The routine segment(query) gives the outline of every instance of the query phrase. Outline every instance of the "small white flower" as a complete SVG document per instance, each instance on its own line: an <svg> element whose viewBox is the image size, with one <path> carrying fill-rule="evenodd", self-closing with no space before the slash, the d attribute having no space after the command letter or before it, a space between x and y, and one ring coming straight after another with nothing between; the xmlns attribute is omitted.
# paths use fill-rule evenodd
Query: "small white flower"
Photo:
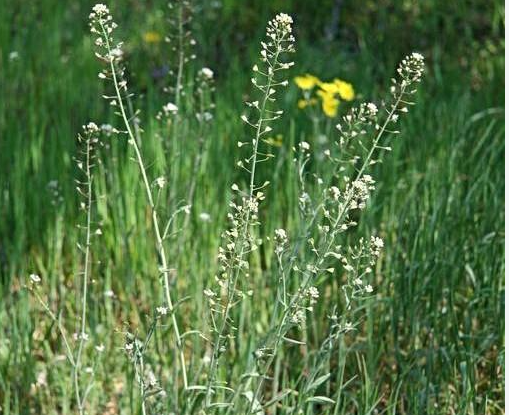
<svg viewBox="0 0 509 415"><path fill-rule="evenodd" d="M155 181L156 185L161 189L163 189L165 187L166 183L166 179L162 176L161 176L155 179Z"/></svg>
<svg viewBox="0 0 509 415"><path fill-rule="evenodd" d="M104 296L109 298L113 298L115 294L114 294L113 290L109 289L111 290L107 290L104 292Z"/></svg>
<svg viewBox="0 0 509 415"><path fill-rule="evenodd" d="M368 293L372 293L373 291L373 287L371 285L367 285L365 288L366 292Z"/></svg>
<svg viewBox="0 0 509 415"><path fill-rule="evenodd" d="M96 346L95 345L95 350L100 353L102 353L105 349L105 347L102 343L100 344Z"/></svg>
<svg viewBox="0 0 509 415"><path fill-rule="evenodd" d="M308 293L310 297L314 299L318 299L319 297L319 292L317 288L313 286L312 286L308 288Z"/></svg>
<svg viewBox="0 0 509 415"><path fill-rule="evenodd" d="M205 289L203 292L205 296L211 298L215 297L215 293L211 290L209 289Z"/></svg>
<svg viewBox="0 0 509 415"><path fill-rule="evenodd" d="M305 322L306 318L305 312L301 309L299 309L295 311L290 318L291 323L296 324L300 324L304 322Z"/></svg>
<svg viewBox="0 0 509 415"><path fill-rule="evenodd" d="M168 308L166 307L164 307L160 306L162 307L157 307L156 309L157 313L161 316L166 315L168 311Z"/></svg>
<svg viewBox="0 0 509 415"><path fill-rule="evenodd" d="M337 200L339 199L341 193L338 187L334 186L333 185L330 189L330 191L334 199Z"/></svg>
<svg viewBox="0 0 509 415"><path fill-rule="evenodd" d="M368 103L367 105L368 111L369 111L372 116L373 114L373 116L377 114L378 110L377 106L373 103Z"/></svg>
<svg viewBox="0 0 509 415"><path fill-rule="evenodd" d="M90 122L85 126L84 127L85 131L91 133L95 133L99 131L99 127L94 122Z"/></svg>
<svg viewBox="0 0 509 415"><path fill-rule="evenodd" d="M301 141L303 142L299 143L299 148L300 146L301 150L306 151L310 149L310 144L305 141Z"/></svg>
<svg viewBox="0 0 509 415"><path fill-rule="evenodd" d="M199 219L204 222L209 222L211 221L211 217L210 214L206 213L207 212L203 212L199 214Z"/></svg>
<svg viewBox="0 0 509 415"><path fill-rule="evenodd" d="M9 61L13 61L19 59L19 52L15 51L11 51L9 54Z"/></svg>
<svg viewBox="0 0 509 415"><path fill-rule="evenodd" d="M384 247L384 243L382 239L378 237L372 237L371 240L371 244L372 242L373 246L379 249L383 248Z"/></svg>
<svg viewBox="0 0 509 415"><path fill-rule="evenodd" d="M163 106L163 110L166 114L173 113L171 114L176 114L178 111L178 107L174 104L170 102L167 103L167 104Z"/></svg>
<svg viewBox="0 0 509 415"><path fill-rule="evenodd" d="M200 73L207 79L212 79L214 76L214 72L209 68L207 67L205 67L201 69Z"/></svg>
<svg viewBox="0 0 509 415"><path fill-rule="evenodd" d="M423 55L417 52L413 52L412 55L413 58L419 61L423 61L424 59Z"/></svg>
<svg viewBox="0 0 509 415"><path fill-rule="evenodd" d="M37 284L41 282L41 279L39 275L37 274L30 274L30 276L29 276L32 283Z"/></svg>
<svg viewBox="0 0 509 415"><path fill-rule="evenodd" d="M95 14L102 15L109 14L109 10L107 6L103 4L99 3L99 4L94 5L92 9Z"/></svg>
<svg viewBox="0 0 509 415"><path fill-rule="evenodd" d="M276 238L282 240L280 241L285 241L287 239L287 235L285 230L283 229L276 229L275 232Z"/></svg>

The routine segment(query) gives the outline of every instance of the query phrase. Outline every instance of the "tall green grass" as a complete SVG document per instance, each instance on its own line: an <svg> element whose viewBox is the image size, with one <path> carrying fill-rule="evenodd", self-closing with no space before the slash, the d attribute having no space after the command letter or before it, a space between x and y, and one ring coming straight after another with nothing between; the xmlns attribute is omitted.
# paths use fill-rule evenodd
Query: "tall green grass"
<svg viewBox="0 0 509 415"><path fill-rule="evenodd" d="M503 60L495 29L493 41L484 41L466 22L458 36L459 53L443 48L438 38L423 42L423 50L430 58L427 77L418 97L418 104L400 128L404 132L393 142L390 160L377 168L378 189L361 221L359 235L378 228L387 246L379 266L375 298L366 305L360 333L346 339L343 349L352 350L336 375L345 381L339 413L444 414L503 414L504 322L504 179ZM31 271L40 273L52 306L74 322L75 273L79 268L77 251L78 199L74 188L76 144L75 135L87 120L114 120L109 109L97 97L101 94L86 25L88 6L71 2L68 8L57 7L61 2L46 0L35 5L0 5L0 98L0 409L4 414L73 413L74 403L62 346L54 328L23 288ZM106 386L91 397L103 413L138 413L139 402L130 367L122 351L124 323L141 335L148 329L148 318L161 295L154 258L149 219L136 164L131 162L126 142L114 139L106 143L96 177L97 208L103 231L90 297L89 321L109 351L97 366L96 376ZM184 327L205 330L206 308L202 301L204 285L210 278L225 221L231 183L242 180L234 166L237 155L236 142L244 132L238 120L249 80L242 57L249 53L244 42L220 53L221 67L206 61L218 74L215 122L205 144L205 157L196 178L197 192L189 227L183 236L183 255L171 258L180 274L175 283L189 299L182 306L179 319ZM384 53L370 42L370 28L360 16L357 29L365 42L350 43L347 35L337 44L307 45L303 38L295 62L299 70L349 79L362 97L379 97L403 48L390 35L391 25L379 32ZM178 176L171 176L179 201L185 193L197 144L185 139L176 153L166 156L161 142L154 137L153 117L166 99L146 67L151 52L139 39L148 19L123 11L122 23L129 42L135 87L143 93L138 102L146 131L143 149L152 169L178 166ZM290 115L275 127L275 133L283 133L283 147L274 149L277 157L262 168L261 175L272 181L259 235L265 237L278 227L282 212L290 219L283 225L292 230L298 190L292 176L292 145L309 136L309 123L296 108L297 90L290 88L283 102ZM274 258L266 251L253 258L252 287L260 293L257 304L237 311L240 325L235 351L244 361L267 325L275 285L266 272ZM172 389L173 355L158 354L150 364ZM433 30L421 19L422 29L436 33L446 17L429 3ZM309 342L316 344L327 322L315 321L309 331ZM479 54L461 56L465 39L482 39L472 47ZM497 10L487 9L478 15L496 26ZM167 339L165 331L154 339L154 349L164 349ZM261 14L250 15L260 29L265 22ZM305 351L288 351L290 358L299 359ZM156 5L146 13L159 22ZM198 214L207 212L212 221L202 222ZM279 388L292 387L282 375ZM10 51L18 51L19 59L9 59ZM281 373L291 373L292 367L280 367ZM469 15L461 7L455 16ZM454 26L454 14L447 23ZM104 295L111 289L115 297Z"/></svg>

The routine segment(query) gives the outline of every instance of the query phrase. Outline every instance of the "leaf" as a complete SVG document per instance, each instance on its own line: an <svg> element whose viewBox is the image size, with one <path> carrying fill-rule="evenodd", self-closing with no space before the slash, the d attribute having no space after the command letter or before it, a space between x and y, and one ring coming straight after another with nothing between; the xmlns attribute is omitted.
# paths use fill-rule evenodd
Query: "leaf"
<svg viewBox="0 0 509 415"><path fill-rule="evenodd" d="M328 374L321 376L312 383L306 388L306 392L309 392L315 389L320 385L325 382L330 378L331 374L329 372Z"/></svg>
<svg viewBox="0 0 509 415"><path fill-rule="evenodd" d="M283 340L287 341L288 342L293 344L304 345L307 343L303 342L294 339L288 338L283 336Z"/></svg>
<svg viewBox="0 0 509 415"><path fill-rule="evenodd" d="M192 385L187 387L186 391L196 391L205 392L207 391L207 387L199 385ZM214 393L214 391L211 392Z"/></svg>
<svg viewBox="0 0 509 415"><path fill-rule="evenodd" d="M288 395L293 392L291 389L289 389L277 395L273 398L264 404L263 407L265 408L269 407L285 398Z"/></svg>
<svg viewBox="0 0 509 415"><path fill-rule="evenodd" d="M306 400L306 404L308 402L320 403L325 404L335 404L335 401L327 397L323 396L313 396L315 397L311 397Z"/></svg>

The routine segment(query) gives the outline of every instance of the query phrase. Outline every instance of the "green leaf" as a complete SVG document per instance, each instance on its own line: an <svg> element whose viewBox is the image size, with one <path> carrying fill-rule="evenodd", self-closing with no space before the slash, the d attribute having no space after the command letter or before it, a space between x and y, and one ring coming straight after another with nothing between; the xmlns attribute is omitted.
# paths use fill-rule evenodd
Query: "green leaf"
<svg viewBox="0 0 509 415"><path fill-rule="evenodd" d="M306 403L310 402L328 404L335 404L335 401L327 397L323 396L313 396L315 397L311 397L306 400Z"/></svg>
<svg viewBox="0 0 509 415"><path fill-rule="evenodd" d="M306 388L306 392L309 392L315 389L330 378L331 374L329 372L328 374L321 376L312 383Z"/></svg>

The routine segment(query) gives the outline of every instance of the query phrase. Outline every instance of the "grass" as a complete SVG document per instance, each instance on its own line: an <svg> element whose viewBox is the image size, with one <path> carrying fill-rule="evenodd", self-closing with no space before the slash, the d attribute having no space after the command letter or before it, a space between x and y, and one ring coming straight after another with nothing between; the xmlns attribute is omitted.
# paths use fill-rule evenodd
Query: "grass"
<svg viewBox="0 0 509 415"><path fill-rule="evenodd" d="M346 337L336 357L330 358L334 366L345 368L332 374L349 381L342 391L337 413L442 414L503 414L504 377L504 177L503 63L496 34L486 39L468 26L458 37L458 45L469 44L485 58L444 49L436 38L420 46L428 58L428 72L418 95L418 104L405 119L386 162L375 169L378 188L352 239L377 229L387 245L377 269L374 299L364 304L360 332ZM59 2L46 0L38 7L0 4L0 15L9 17L0 24L0 242L0 414L67 413L75 412L69 369L57 331L23 287L32 271L40 274L52 308L62 312L70 333L78 329L75 274L81 267L75 244L82 237L75 224L82 222L74 182L77 131L89 120L115 122L110 109L97 98L102 94L85 19L89 6L71 2L68 8L56 7ZM205 62L218 73L215 120L204 144L204 157L197 175L191 171L198 144L195 140L182 140L167 156L163 142L155 138L154 115L167 99L148 73L156 52L139 42L138 29L148 24L140 14L120 17L132 60L134 87L143 94L138 100L145 129L143 150L151 177L168 170L172 193L168 211L185 198L188 183L195 177L197 190L188 228L182 236L183 256L170 252L170 261L179 272L174 284L189 299L179 306L179 323L186 329L206 330L207 313L202 290L211 283L226 216L231 183L245 181L234 165L238 157L237 140L246 134L239 119L245 94L249 92L248 51L229 44L221 55L222 66L216 68L214 61ZM150 326L150 317L162 297L151 232L151 224L136 163L131 162L127 143L113 138L102 150L96 177L97 218L103 233L98 242L89 300L88 324L107 349L96 369L96 378L104 387L95 389L90 399L100 413L140 413L140 402L131 367L123 352L125 327L144 338ZM339 75L351 81L360 95L367 100L383 97L395 64L407 51L390 36L391 28L382 30L381 48L371 41L359 16L360 46L354 49L348 39L338 44L298 44L295 74L311 71L325 78ZM273 128L283 135L283 145L274 149L277 158L260 167L262 178L272 181L261 216L260 237L271 236L275 228L297 229L296 203L298 191L294 180L291 146L310 137L310 124L296 108L297 90L292 85L281 102L288 114ZM253 256L250 285L257 299L234 310L239 323L232 354L246 362L268 324L277 281L269 275L275 260L270 246ZM176 387L172 374L176 357L165 352L171 327L155 333L149 363L170 392ZM307 349L289 347L280 363L280 390L293 387L294 368L286 363L313 356ZM320 342L327 328L326 319L315 319L306 334L311 351ZM322 316L339 290L338 283L331 283L317 314ZM240 364L220 374L235 380L244 369ZM189 336L189 349L202 351L203 343ZM481 18L496 21L496 12L482 9ZM306 413L321 413L321 405L306 405ZM201 361L188 355L189 364L195 369ZM209 223L198 219L204 211L212 217ZM319 395L335 394L322 385ZM255 27L262 28L265 20L260 14ZM9 60L10 51L19 51L19 58ZM438 11L431 21L440 27ZM459 8L457 17L469 11ZM115 297L104 296L111 289Z"/></svg>

